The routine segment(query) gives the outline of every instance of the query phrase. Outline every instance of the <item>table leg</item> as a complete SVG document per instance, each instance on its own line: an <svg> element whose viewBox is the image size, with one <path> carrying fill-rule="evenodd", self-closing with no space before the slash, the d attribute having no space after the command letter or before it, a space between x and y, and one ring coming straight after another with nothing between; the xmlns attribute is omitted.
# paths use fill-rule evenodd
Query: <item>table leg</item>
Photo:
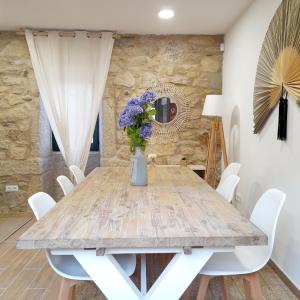
<svg viewBox="0 0 300 300"><path fill-rule="evenodd" d="M147 275L146 258L146 254L141 254L141 291L142 295L146 295L147 291Z"/></svg>
<svg viewBox="0 0 300 300"><path fill-rule="evenodd" d="M117 300L121 299L126 300L135 300L142 299L142 294L128 276L113 256L114 255L110 255L96 256L95 251L77 251L74 254L75 257L98 287L103 293L107 299L113 300Z"/></svg>
<svg viewBox="0 0 300 300"><path fill-rule="evenodd" d="M208 248L203 248L199 249L193 249L192 254L190 255L180 254L176 254L159 277L145 296L144 300L174 299L179 299L184 292L206 263L212 255L214 251Z"/></svg>
<svg viewBox="0 0 300 300"><path fill-rule="evenodd" d="M170 262L146 294L142 294L122 268L112 254L106 254L102 256L96 256L95 250L58 250L56 254L74 255L75 257L98 287L109 300L166 300L178 300L207 262L214 252L231 252L234 248L193 248L192 253L187 255L182 252L177 252ZM150 248L143 250L143 253L154 253L156 250L159 254L159 249ZM126 251L122 249L122 253L134 253L136 249L129 249ZM170 247L169 252L174 253Z"/></svg>

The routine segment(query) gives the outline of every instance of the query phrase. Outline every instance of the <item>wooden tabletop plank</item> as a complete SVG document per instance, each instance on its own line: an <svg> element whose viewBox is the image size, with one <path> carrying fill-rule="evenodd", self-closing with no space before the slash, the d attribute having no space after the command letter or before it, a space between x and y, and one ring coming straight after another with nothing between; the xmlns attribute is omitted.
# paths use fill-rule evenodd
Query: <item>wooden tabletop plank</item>
<svg viewBox="0 0 300 300"><path fill-rule="evenodd" d="M129 180L129 169L124 167L101 167L94 171L90 176L59 202L46 216L36 223L20 237L17 243L17 248L117 248L161 247L230 246L267 244L267 237L257 228L191 170L185 167L150 166L148 170L148 186L144 187L131 186Z"/></svg>

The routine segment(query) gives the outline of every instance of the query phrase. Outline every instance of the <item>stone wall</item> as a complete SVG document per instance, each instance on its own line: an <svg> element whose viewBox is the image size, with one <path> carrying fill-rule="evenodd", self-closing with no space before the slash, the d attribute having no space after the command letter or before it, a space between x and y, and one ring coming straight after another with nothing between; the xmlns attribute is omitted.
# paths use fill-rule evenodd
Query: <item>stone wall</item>
<svg viewBox="0 0 300 300"><path fill-rule="evenodd" d="M218 36L132 36L121 38L115 42L103 103L103 116L102 165L109 164L128 164L129 158L128 143L121 130L116 127L117 119L128 98L140 94L146 89L157 82L170 82L174 84L188 97L192 110L191 120L180 134L179 142L162 145L152 144L147 150L158 154L158 163L174 164L179 162L182 157L186 157L190 163L200 163L205 164L207 153L207 134L209 127L209 121L201 117L203 102L206 94L221 93L221 76L222 54L218 49L224 37ZM69 175L61 155L51 151L51 132L47 118L40 106L39 94L37 88L25 39L12 33L5 33L1 32L0 38L0 214L10 213L22 213L28 210L27 200L30 195L41 190L48 192L58 200L62 195L55 179L57 175L64 174ZM87 173L99 164L99 153L92 153L89 158L87 169ZM19 184L19 192L5 193L5 184Z"/></svg>
<svg viewBox="0 0 300 300"><path fill-rule="evenodd" d="M12 33L1 33L0 36L0 213L3 214L11 212L25 212L27 209L27 200L28 196L37 191L41 190L41 174L39 154L39 107L38 90L36 85L29 55L26 42L24 37L18 37ZM5 184L19 184L19 192L5 193Z"/></svg>
<svg viewBox="0 0 300 300"><path fill-rule="evenodd" d="M147 151L158 154L157 162L161 164L178 164L183 157L187 158L189 163L198 164L205 164L207 156L207 143L210 121L201 117L205 95L221 93L221 77L223 56L219 46L223 40L223 36L129 36L115 41L110 68L107 81L103 106L103 151L101 165L126 165L129 161L129 149L127 140L122 130L117 127L117 120L119 115L129 98L140 94L157 82L174 83L189 100L192 112L191 119L183 130L179 134L179 141L175 143L149 145Z"/></svg>
<svg viewBox="0 0 300 300"><path fill-rule="evenodd" d="M39 93L34 75L27 45L25 37L15 35L15 33L1 32L0 35L0 215L11 214L27 213L29 209L27 202L28 197L39 191L45 191L58 200L63 196L61 191L56 181L56 177L63 174L69 176L69 173L61 154L52 152L51 133L51 129L45 112L40 102ZM99 165L100 159L100 152L92 152L89 157L86 170L86 174ZM5 186L8 184L16 184L20 187L18 192L5 193Z"/></svg>

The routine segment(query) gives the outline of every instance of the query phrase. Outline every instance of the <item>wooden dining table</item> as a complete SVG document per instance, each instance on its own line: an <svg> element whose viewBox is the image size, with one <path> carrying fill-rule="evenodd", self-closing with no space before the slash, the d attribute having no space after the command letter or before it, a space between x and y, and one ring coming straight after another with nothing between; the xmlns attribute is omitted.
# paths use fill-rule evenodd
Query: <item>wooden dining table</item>
<svg viewBox="0 0 300 300"><path fill-rule="evenodd" d="M130 170L126 167L101 167L96 169L69 194L59 201L52 210L28 229L17 241L17 247L24 249L51 249L52 254L68 255L72 253L106 297L111 300L128 299L132 300L139 299L166 300L179 299L189 285L214 253L219 252L234 251L235 247L247 245L267 245L267 236L190 169L184 166L154 166L148 166L148 186L131 186L130 181ZM129 254L166 253L174 253L173 258L148 291L144 282L140 291L116 261L113 254Z"/></svg>

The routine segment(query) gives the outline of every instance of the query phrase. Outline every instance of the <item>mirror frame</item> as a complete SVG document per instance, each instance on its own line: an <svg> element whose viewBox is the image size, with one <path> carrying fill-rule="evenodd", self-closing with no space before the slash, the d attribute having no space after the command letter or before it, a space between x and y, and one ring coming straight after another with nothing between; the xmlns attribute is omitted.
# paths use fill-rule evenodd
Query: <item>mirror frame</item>
<svg viewBox="0 0 300 300"><path fill-rule="evenodd" d="M178 139L178 134L182 129L186 127L187 122L191 119L191 111L188 99L185 96L174 84L170 83L159 83L147 89L155 94L157 99L164 97L170 98L174 102L176 103L177 109L177 113L174 119L168 123L160 123L154 119L153 122L153 135L151 139L150 138L151 143L164 144L171 142L176 142Z"/></svg>

